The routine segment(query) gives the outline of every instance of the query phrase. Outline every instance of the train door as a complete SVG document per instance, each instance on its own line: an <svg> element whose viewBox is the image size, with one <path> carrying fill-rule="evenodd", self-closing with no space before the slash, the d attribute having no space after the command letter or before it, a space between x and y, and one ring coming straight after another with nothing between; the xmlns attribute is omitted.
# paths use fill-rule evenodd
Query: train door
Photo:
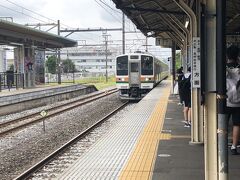
<svg viewBox="0 0 240 180"><path fill-rule="evenodd" d="M130 96L136 98L140 96L140 65L138 60L138 62L134 61L132 62L130 62L129 76L130 90Z"/></svg>
<svg viewBox="0 0 240 180"><path fill-rule="evenodd" d="M140 83L140 66L139 62L130 62L130 67L129 65L130 69L129 74L130 82L131 86L138 87L139 87Z"/></svg>

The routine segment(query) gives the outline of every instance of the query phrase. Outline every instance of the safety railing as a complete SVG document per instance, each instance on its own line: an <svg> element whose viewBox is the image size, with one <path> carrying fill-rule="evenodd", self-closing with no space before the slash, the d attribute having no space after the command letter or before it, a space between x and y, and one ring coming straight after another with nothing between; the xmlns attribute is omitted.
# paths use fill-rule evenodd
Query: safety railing
<svg viewBox="0 0 240 180"><path fill-rule="evenodd" d="M7 89L10 91L11 89L15 89L24 88L24 74L20 73L15 73L11 71L6 71L8 72L0 72L0 91Z"/></svg>

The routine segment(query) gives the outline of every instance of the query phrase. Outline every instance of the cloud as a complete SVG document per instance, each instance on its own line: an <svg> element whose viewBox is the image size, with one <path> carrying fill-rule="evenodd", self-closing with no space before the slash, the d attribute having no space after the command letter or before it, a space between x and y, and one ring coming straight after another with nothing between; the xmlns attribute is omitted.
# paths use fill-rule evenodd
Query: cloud
<svg viewBox="0 0 240 180"><path fill-rule="evenodd" d="M39 1L29 0L27 2L22 0L20 0L16 2L13 0L8 0L10 1L4 0L5 1L1 2L0 9L0 16L3 17L12 17L14 22L21 23L27 23L28 21L32 22L33 21L37 21L41 20L38 15L34 15L31 11L33 11L37 9L39 9L39 7L43 7L45 3L44 0Z"/></svg>
<svg viewBox="0 0 240 180"><path fill-rule="evenodd" d="M119 14L114 13L109 10L110 11L101 10L100 15L101 13L101 18L106 22L110 24L120 24L121 22L121 15Z"/></svg>
<svg viewBox="0 0 240 180"><path fill-rule="evenodd" d="M14 21L15 22L24 24L33 22L37 23L50 22L47 18L52 19L56 21L59 20L63 23L73 27L79 28L96 27L110 27L119 25L121 22L121 16L104 5L98 0L97 1L91 0L37 0L39 1L33 0L2 0L0 7L0 15L3 17L10 16L8 17L13 17ZM114 8L113 4L110 5ZM115 17L111 16L112 13ZM42 16L36 15L41 14ZM20 6L25 8L18 7ZM43 16L48 17L44 18Z"/></svg>
<svg viewBox="0 0 240 180"><path fill-rule="evenodd" d="M46 0L1 0L0 9L0 16L4 17L8 16L13 17L14 21L21 24L32 23L41 23L45 22L48 23L53 22L47 19L47 18L55 20L55 22L60 19L61 28L101 28L121 28L122 25L121 22L122 15L120 11L115 8L115 4L110 1L112 0ZM102 32L86 32L82 33L73 33L69 38L91 41L90 44L97 43L103 43ZM120 31L109 32L107 33L111 34L110 40L120 40L122 35ZM135 35L133 34L126 34L126 38L135 39L144 38L139 34ZM11 1L16 4L24 7L25 9L19 7L7 1ZM130 27L129 23L126 23L126 30L130 30ZM55 27L51 32L56 34L57 29ZM104 2L108 4L112 9L101 3ZM61 33L62 36L66 35L66 33ZM30 11L26 10L27 9L31 10ZM41 14L41 16L36 14ZM45 27L48 29L50 27ZM16 11L21 13L14 12ZM119 11L120 13L115 12ZM43 16L48 18L41 17Z"/></svg>

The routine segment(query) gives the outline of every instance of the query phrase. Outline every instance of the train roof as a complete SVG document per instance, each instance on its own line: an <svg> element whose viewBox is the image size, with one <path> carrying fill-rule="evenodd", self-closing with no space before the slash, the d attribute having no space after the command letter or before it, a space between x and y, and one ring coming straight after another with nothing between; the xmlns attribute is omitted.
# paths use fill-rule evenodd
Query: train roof
<svg viewBox="0 0 240 180"><path fill-rule="evenodd" d="M155 56L151 54L146 52L135 52L133 53L127 53L116 56L118 57L120 56L124 56L129 55L127 56L132 55L144 55L153 56L153 57Z"/></svg>
<svg viewBox="0 0 240 180"><path fill-rule="evenodd" d="M127 53L116 56L116 58L119 57L123 56L127 56L131 55L129 56L134 55L146 55L151 56L156 60L165 64L167 65L169 64L165 62L155 56L154 55L147 52L136 52L132 53Z"/></svg>

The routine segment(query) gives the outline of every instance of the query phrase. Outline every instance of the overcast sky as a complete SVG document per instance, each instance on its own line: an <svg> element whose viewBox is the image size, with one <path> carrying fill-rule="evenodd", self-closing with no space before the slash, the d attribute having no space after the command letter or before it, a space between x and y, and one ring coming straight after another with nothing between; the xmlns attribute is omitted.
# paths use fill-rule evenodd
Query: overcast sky
<svg viewBox="0 0 240 180"><path fill-rule="evenodd" d="M0 17L13 17L13 22L22 24L31 23L53 23L53 19L55 22L60 19L61 28L101 28L121 28L121 18L122 16L121 11L115 8L115 4L110 0L0 0ZM94 32L90 33L76 33L68 37L77 40L86 40L88 44L98 43L102 43L103 39L101 32ZM144 36L138 33L125 36L129 39L136 39L135 43L139 43L139 46L144 43ZM121 32L109 32L111 35L110 39L114 41L115 40L121 40ZM136 30L133 24L128 20L126 22L126 31L132 30ZM164 49L162 50L155 50L157 55L169 56L169 53L164 53L169 50ZM154 44L154 40L149 40L149 44ZM56 34L57 30L56 28L52 32ZM157 48L152 46L151 48L153 49ZM60 35L66 35L65 33ZM128 43L134 43L129 41ZM110 6L111 8L107 7Z"/></svg>

